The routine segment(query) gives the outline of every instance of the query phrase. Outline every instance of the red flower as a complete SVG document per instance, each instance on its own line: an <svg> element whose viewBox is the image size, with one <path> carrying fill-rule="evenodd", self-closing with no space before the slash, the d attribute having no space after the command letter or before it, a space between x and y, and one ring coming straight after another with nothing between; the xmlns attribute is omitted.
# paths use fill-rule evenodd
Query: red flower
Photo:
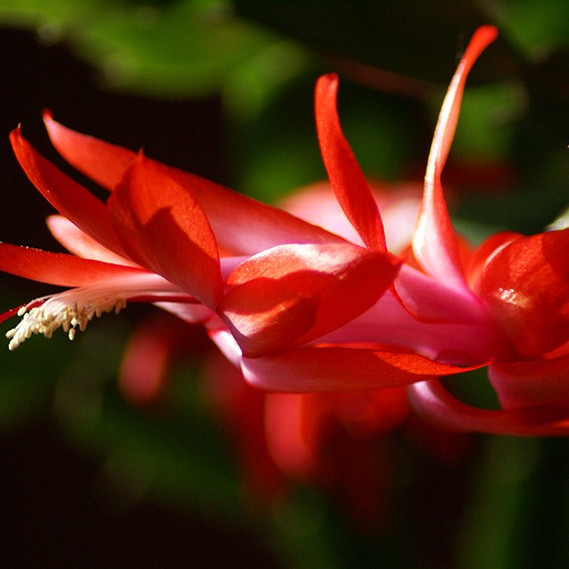
<svg viewBox="0 0 569 569"><path fill-rule="evenodd" d="M247 506L270 511L278 510L296 484L308 485L331 496L344 511L352 524L362 531L384 529L394 510L394 489L392 435L397 429L432 457L450 467L464 459L469 440L463 436L436 428L412 416L405 387L371 390L319 393L270 393L255 388L243 380L240 370L218 354L205 352L205 360L201 361L199 378L203 393L216 419L226 431L238 464ZM169 315L157 314L158 318L147 321L135 331L129 342L119 375L122 392L132 402L140 404L154 403L167 380L168 364L174 359L192 357L203 348L196 336L196 329ZM414 184L391 188L381 184L373 184L373 197L382 209L386 232L386 240L396 250L406 247L412 236L413 221L417 218L420 202L420 186ZM341 236L357 242L359 238L345 218L328 183L321 183L296 192L279 204L288 211L336 231Z"/></svg>
<svg viewBox="0 0 569 569"><path fill-rule="evenodd" d="M268 386L276 368L285 384L276 388L292 390L329 389L329 381L349 389L407 384L425 376L433 378L462 368L440 364L415 353L394 354L377 343L362 345L349 339L331 346L320 339L341 328L374 305L393 281L401 263L382 246L373 250L353 243L318 226L306 222L278 208L267 206L203 179L159 163L135 153L67 129L46 115L46 126L56 148L74 166L112 192L105 205L38 154L17 129L11 135L15 153L30 180L61 214L48 220L52 232L73 255L57 254L0 243L0 270L24 277L74 289L30 302L18 311L25 317L9 334L11 350L35 332L49 336L60 326L73 338L76 326L82 330L94 315L122 308L128 300L154 302L191 322L204 322L223 351L242 367L251 381ZM360 369L357 380L349 372Z"/></svg>
<svg viewBox="0 0 569 569"><path fill-rule="evenodd" d="M300 391L372 389L402 385L435 375L447 375L486 365L495 357L499 333L489 309L468 285L460 264L459 245L445 208L440 185L440 175L450 144L450 138L456 124L459 101L468 70L479 53L495 34L494 28L481 28L467 52L451 88L436 133L428 169L422 213L413 240L416 259L409 257L402 266L391 287L371 306L352 319L297 349L271 353L259 358L252 358L243 352L225 328L211 329L211 335L228 357L238 365L249 382L265 389L280 391ZM328 75L319 79L316 90L316 120L322 155L337 200L357 234L358 242L372 252L387 253L388 244L378 206L367 182L342 132L336 110L337 76ZM320 206L304 215L308 221L321 225L325 222L319 216ZM441 260L432 270L428 259L435 261L439 256ZM326 227L337 233L337 221ZM413 223L409 218L407 228ZM425 236L429 244L424 246Z"/></svg>
<svg viewBox="0 0 569 569"><path fill-rule="evenodd" d="M56 148L73 165L112 192L105 205L38 155L16 130L12 135L14 150L29 178L61 214L48 222L55 235L74 255L59 254L0 244L0 270L73 289L26 304L24 318L9 335L13 349L33 333L51 334L60 325L72 335L96 314L121 309L128 300L156 302L189 321L204 322L211 337L251 383L273 391L317 391L375 389L413 384L409 389L417 409L455 427L502 432L535 434L566 433L569 388L565 378L569 356L569 274L563 259L569 229L527 237L510 234L496 235L475 250L454 233L440 181L456 127L466 77L477 57L496 36L496 29L484 26L476 32L461 61L444 100L427 165L421 210L409 249L398 260L391 254L377 202L342 132L336 110L338 80L333 74L322 77L316 87L316 120L322 155L337 200L357 234L344 239L335 221L325 230L326 223L309 212L308 222L277 208L264 205L213 183L63 127L46 115L46 125ZM489 365L489 374L504 409L498 411L476 410L454 400L438 383L437 377Z"/></svg>

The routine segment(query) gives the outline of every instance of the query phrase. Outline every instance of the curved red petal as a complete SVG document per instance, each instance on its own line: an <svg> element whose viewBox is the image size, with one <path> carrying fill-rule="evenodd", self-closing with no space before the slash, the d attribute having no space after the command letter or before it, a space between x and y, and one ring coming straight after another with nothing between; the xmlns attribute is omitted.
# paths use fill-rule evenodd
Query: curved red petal
<svg viewBox="0 0 569 569"><path fill-rule="evenodd" d="M38 153L22 136L19 128L11 132L10 137L15 155L30 180L42 194L61 214L69 219L87 234L107 248L119 254L124 253L116 237L105 205L80 185L67 176Z"/></svg>
<svg viewBox="0 0 569 569"><path fill-rule="evenodd" d="M109 199L108 205L116 231L124 247L136 262L179 286L209 308L215 308L222 296L222 285L217 244L209 223L200 206L182 186L155 166L154 162L146 160L142 155L127 168L126 174Z"/></svg>
<svg viewBox="0 0 569 569"><path fill-rule="evenodd" d="M528 436L565 436L569 434L569 410L543 407L506 410L489 410L475 408L460 401L450 394L437 379L414 384L408 387L409 398L412 406L419 415L441 427L452 430L468 432L476 432L494 434Z"/></svg>
<svg viewBox="0 0 569 569"><path fill-rule="evenodd" d="M335 346L310 346L292 349L258 358L243 358L242 367L245 379L257 387L270 391L293 392L350 391L397 387L442 376L468 371L480 366L462 367L438 363L416 354Z"/></svg>
<svg viewBox="0 0 569 569"><path fill-rule="evenodd" d="M301 344L323 335L351 320L373 305L390 285L398 270L398 263L390 256L376 253L348 243L324 245L283 245L256 256L241 264L230 276L228 284L231 288L219 308L245 354L255 356L295 344Z"/></svg>
<svg viewBox="0 0 569 569"><path fill-rule="evenodd" d="M32 280L60 286L73 287L89 285L97 281L128 274L143 273L141 269L96 261L77 257L63 253L54 253L32 248L18 246L4 243L0 243L0 271Z"/></svg>
<svg viewBox="0 0 569 569"><path fill-rule="evenodd" d="M220 247L236 254L250 255L283 243L341 243L343 239L323 229L301 220L282 210L262 203L203 178L154 161L155 168L162 170L164 175L174 178L188 191L204 210ZM46 120L46 126L55 147L66 160L84 174L111 190L119 183L127 167L137 157L134 152L76 132L61 125L48 116Z"/></svg>
<svg viewBox="0 0 569 569"><path fill-rule="evenodd" d="M462 271L456 236L447 209L441 184L441 176L450 148L456 128L462 97L467 76L473 64L487 46L496 38L497 30L491 26L483 26L476 31L463 56L447 92L441 109L430 152L425 178L424 195L419 220L413 241L413 249L415 256L426 272L456 288L468 290Z"/></svg>
<svg viewBox="0 0 569 569"><path fill-rule="evenodd" d="M337 112L338 77L334 73L320 77L316 85L315 102L316 124L322 157L337 199L348 218L366 245L377 251L386 251L386 243L383 225L376 203L365 177L350 147L343 134Z"/></svg>
<svg viewBox="0 0 569 569"><path fill-rule="evenodd" d="M491 256L482 271L477 289L505 334L511 341L517 353L527 358L531 358L552 350L569 340L569 263L567 263L567 252L569 248L569 230L544 233L514 240Z"/></svg>

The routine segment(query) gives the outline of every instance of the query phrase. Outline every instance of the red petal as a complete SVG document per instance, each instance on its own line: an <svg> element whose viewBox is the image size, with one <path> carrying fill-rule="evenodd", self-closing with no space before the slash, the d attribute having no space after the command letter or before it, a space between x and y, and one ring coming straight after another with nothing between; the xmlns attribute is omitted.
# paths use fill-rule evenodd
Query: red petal
<svg viewBox="0 0 569 569"><path fill-rule="evenodd" d="M447 375L468 371L480 366L466 368L438 363L419 355L408 353L396 353L376 350L329 346L313 346L287 350L283 352L258 358L243 358L242 365L244 376L249 382L260 388L271 391L294 392L349 391L396 387Z"/></svg>
<svg viewBox="0 0 569 569"><path fill-rule="evenodd" d="M63 157L74 167L84 173L104 188L111 190L119 183L127 167L137 157L136 153L119 146L111 145L94 137L82 134L67 128L54 120L49 112L44 112L43 116L45 125L54 146Z"/></svg>
<svg viewBox="0 0 569 569"><path fill-rule="evenodd" d="M299 245L281 246L258 255L241 264L230 277L228 285L233 287L227 294L219 309L245 354L255 356L295 344L301 344L323 335L351 320L373 305L390 285L399 266L389 257L349 244L335 245Z"/></svg>
<svg viewBox="0 0 569 569"><path fill-rule="evenodd" d="M503 247L490 258L482 273L478 287L479 293L489 307L494 317L505 333L510 339L518 353L525 357L534 357L552 350L569 340L569 264L566 259L569 248L569 230L564 230L545 233L518 239Z"/></svg>
<svg viewBox="0 0 569 569"><path fill-rule="evenodd" d="M136 262L172 282L210 308L215 308L222 295L222 286L217 245L207 219L199 205L183 187L156 167L155 163L140 156L128 169L123 179L111 196L108 203L116 230L125 248Z"/></svg>
<svg viewBox="0 0 569 569"><path fill-rule="evenodd" d="M507 410L493 410L479 409L466 404L458 400L449 393L437 379L413 384L408 389L411 403L416 412L422 417L444 428L459 431L467 431L506 435L539 436L556 436L569 434L569 414L568 410L543 407Z"/></svg>
<svg viewBox="0 0 569 569"><path fill-rule="evenodd" d="M272 393L265 395L264 424L264 430L266 434L266 443L274 460L280 469L290 478L308 479L319 471L319 453L321 441L317 434L318 427L323 421L318 409L307 410L308 396L304 394Z"/></svg>
<svg viewBox="0 0 569 569"><path fill-rule="evenodd" d="M45 220L48 228L54 237L70 252L80 257L90 259L127 266L135 266L134 262L111 251L90 237L65 217L58 215L51 215Z"/></svg>
<svg viewBox="0 0 569 569"><path fill-rule="evenodd" d="M569 354L551 359L543 358L529 361L511 362L497 362L490 369L489 377L491 382L498 394L500 402L503 408L538 407L562 407L569 411Z"/></svg>
<svg viewBox="0 0 569 569"><path fill-rule="evenodd" d="M130 336L124 352L118 376L119 387L123 395L128 399L130 403L146 405L156 402L169 377L170 368L179 352L183 349L185 353L192 340L192 332L197 332L198 328L189 325L180 319L161 311L156 311L138 325Z"/></svg>
<svg viewBox="0 0 569 569"><path fill-rule="evenodd" d="M484 241L474 252L469 259L466 270L469 285L473 290L477 290L479 280L484 267L488 262L490 257L498 253L498 251L511 242L524 236L518 233L504 231L493 235Z"/></svg>
<svg viewBox="0 0 569 569"><path fill-rule="evenodd" d="M334 243L345 242L342 238L301 220L277 208L269 206L195 175L155 162L155 167L162 170L163 174L176 179L193 197L203 209L210 223L220 247L236 254L250 255L283 243ZM55 147L70 164L111 191L120 181L127 167L137 157L134 152L70 130L48 117L46 121L46 126Z"/></svg>
<svg viewBox="0 0 569 569"><path fill-rule="evenodd" d="M382 221L373 195L362 171L350 147L343 134L339 120L336 105L338 85L338 77L334 74L329 74L319 78L316 86L315 99L316 122L320 146L323 159L329 178L337 199L348 218L367 246L377 251L386 251L386 243Z"/></svg>
<svg viewBox="0 0 569 569"><path fill-rule="evenodd" d="M424 193L421 213L413 241L414 254L426 272L456 288L468 290L462 271L456 237L447 209L441 184L441 176L450 148L456 128L462 97L467 76L472 66L481 53L496 38L497 30L491 26L484 26L477 30L467 48L449 87L442 106L433 140L425 177Z"/></svg>
<svg viewBox="0 0 569 569"><path fill-rule="evenodd" d="M107 209L104 204L82 187L67 176L39 154L23 137L19 129L12 131L10 137L14 152L22 167L30 180L42 194L61 214L69 219L87 234L107 248L119 254L123 253L112 227Z"/></svg>
<svg viewBox="0 0 569 569"><path fill-rule="evenodd" d="M54 253L41 250L2 243L0 243L0 271L37 281L60 286L72 287L90 285L97 281L128 274L143 273L140 269L85 259L62 253Z"/></svg>

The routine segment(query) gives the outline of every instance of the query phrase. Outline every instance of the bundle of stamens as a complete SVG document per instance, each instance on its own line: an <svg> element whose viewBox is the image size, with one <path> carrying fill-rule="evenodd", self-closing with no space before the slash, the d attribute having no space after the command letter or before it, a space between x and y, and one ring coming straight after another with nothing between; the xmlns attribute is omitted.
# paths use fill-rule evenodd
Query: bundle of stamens
<svg viewBox="0 0 569 569"><path fill-rule="evenodd" d="M54 331L61 327L67 334L70 340L74 339L77 329L84 331L89 321L95 317L100 317L103 313L118 312L126 307L126 299L117 296L99 298L94 302L87 302L76 301L72 303L66 303L60 296L50 298L39 305L35 305L37 301L21 307L17 315L23 317L16 327L7 332L6 337L10 339L9 349L14 350L22 343L34 334L40 334L50 339Z"/></svg>

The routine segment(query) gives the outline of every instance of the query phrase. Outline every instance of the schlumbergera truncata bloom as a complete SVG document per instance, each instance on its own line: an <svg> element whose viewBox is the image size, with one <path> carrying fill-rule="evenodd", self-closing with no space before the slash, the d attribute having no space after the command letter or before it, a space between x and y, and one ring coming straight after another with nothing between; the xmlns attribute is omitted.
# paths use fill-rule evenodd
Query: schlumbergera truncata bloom
<svg viewBox="0 0 569 569"><path fill-rule="evenodd" d="M348 515L354 525L365 531L384 527L392 512L393 474L392 437L395 431L401 431L412 444L450 468L464 459L469 446L467 438L421 421L411 413L405 387L320 393L271 393L257 389L245 382L239 369L214 350L207 350L201 362L198 378L202 393L218 423L225 429L240 468L241 478L248 506L264 510L278 508L297 483L314 487L332 496ZM145 405L154 403L168 380L171 362L191 358L194 350L199 350L199 331L171 315L157 312L138 326L130 338L119 373L120 390L130 402ZM413 228L420 206L421 186L417 183L394 185L374 182L372 186L373 197L382 211L386 240L392 251L398 252L410 242ZM359 241L357 234L344 215L329 184L322 182L297 190L280 202L279 206L298 217L305 218L347 239Z"/></svg>
<svg viewBox="0 0 569 569"><path fill-rule="evenodd" d="M569 230L553 231L529 237L509 233L496 235L475 249L455 233L445 203L440 179L455 132L466 78L474 62L497 34L495 28L488 26L478 29L465 52L443 102L427 165L421 210L408 250L397 258L388 250L382 219L369 186L341 130L336 108L338 78L332 74L321 77L316 86L316 122L322 155L334 194L358 236L350 240L322 227L309 215L304 220L133 152L72 131L45 115L47 129L56 148L72 165L112 192L105 205L40 156L17 130L11 135L15 153L30 179L61 215L49 218L50 229L73 255L57 254L4 244L0 245L0 270L73 289L28 303L18 311L25 317L9 335L12 349L33 333L49 335L60 325L72 335L94 315L122 308L127 301L152 301L191 322L203 323L214 341L250 383L269 390L295 392L375 389L407 385L416 410L454 428L518 434L566 434L569 430L569 328L567 321L569 294L569 268L562 262ZM486 366L503 409L481 411L455 400L437 378Z"/></svg>

